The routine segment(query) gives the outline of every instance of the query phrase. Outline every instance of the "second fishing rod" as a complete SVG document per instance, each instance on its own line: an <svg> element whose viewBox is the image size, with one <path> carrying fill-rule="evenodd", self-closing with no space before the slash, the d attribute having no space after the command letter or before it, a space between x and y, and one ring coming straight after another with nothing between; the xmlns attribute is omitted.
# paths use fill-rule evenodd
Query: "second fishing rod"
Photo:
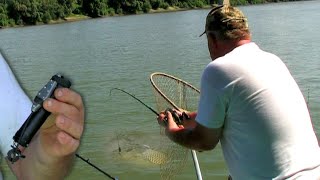
<svg viewBox="0 0 320 180"><path fill-rule="evenodd" d="M32 139L44 123L51 113L47 111L43 108L43 102L49 98L54 98L55 100L54 91L58 88L71 88L71 82L66 78L60 74L56 74L50 79L48 83L43 86L37 94L34 99L31 109L31 113L23 124L13 137L14 142L10 149L7 153L7 158L12 164L22 158L27 158L20 149L20 147L27 148ZM75 154L77 158L79 158L91 166L111 179L115 180L118 178L113 177L101 169L84 158L78 154Z"/></svg>

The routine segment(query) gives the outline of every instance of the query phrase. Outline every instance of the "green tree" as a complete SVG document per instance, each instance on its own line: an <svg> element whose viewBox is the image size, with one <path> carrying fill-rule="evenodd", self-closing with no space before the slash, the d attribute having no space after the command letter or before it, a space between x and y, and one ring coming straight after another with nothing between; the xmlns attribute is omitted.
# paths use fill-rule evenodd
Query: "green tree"
<svg viewBox="0 0 320 180"><path fill-rule="evenodd" d="M107 15L108 11L108 7L107 0L83 0L82 5L82 7L84 11L88 16L93 17L99 17Z"/></svg>
<svg viewBox="0 0 320 180"><path fill-rule="evenodd" d="M62 19L66 17L65 11L63 5L61 5L56 1L58 0L39 0L40 6L39 4L40 14L40 18L42 22L47 23L51 21L52 20Z"/></svg>
<svg viewBox="0 0 320 180"><path fill-rule="evenodd" d="M142 11L143 2L136 0L128 0L124 1L121 5L122 10L123 8L124 13L131 14L135 14Z"/></svg>
<svg viewBox="0 0 320 180"><path fill-rule="evenodd" d="M57 2L60 4L63 9L65 15L67 16L71 15L74 10L78 7L77 4L78 3L77 0L58 0Z"/></svg>
<svg viewBox="0 0 320 180"><path fill-rule="evenodd" d="M161 5L165 2L162 0L150 0L150 3L152 7L152 9L157 9L161 7Z"/></svg>
<svg viewBox="0 0 320 180"><path fill-rule="evenodd" d="M151 9L152 7L149 0L148 0L144 2L142 6L142 10L144 13L148 13Z"/></svg>
<svg viewBox="0 0 320 180"><path fill-rule="evenodd" d="M36 22L40 19L40 15L38 9L38 3L35 1L37 0L13 0L8 3L9 14L11 18L12 18L15 20L16 24L36 24Z"/></svg>
<svg viewBox="0 0 320 180"><path fill-rule="evenodd" d="M171 6L178 6L178 4L179 0L165 0L165 2L166 2Z"/></svg>
<svg viewBox="0 0 320 180"><path fill-rule="evenodd" d="M113 8L116 13L118 14L122 14L123 11L122 10L121 5L123 1L124 3L124 0L109 0L108 3L108 7Z"/></svg>
<svg viewBox="0 0 320 180"><path fill-rule="evenodd" d="M9 25L9 18L7 14L7 8L6 4L0 3L0 27L4 27Z"/></svg>

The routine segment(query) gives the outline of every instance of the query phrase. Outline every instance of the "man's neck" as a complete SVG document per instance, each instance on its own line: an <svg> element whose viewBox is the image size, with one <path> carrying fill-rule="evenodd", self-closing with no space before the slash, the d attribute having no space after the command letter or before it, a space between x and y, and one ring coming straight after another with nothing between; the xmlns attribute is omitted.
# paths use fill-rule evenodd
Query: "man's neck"
<svg viewBox="0 0 320 180"><path fill-rule="evenodd" d="M233 41L221 42L219 44L219 50L216 52L219 52L215 55L217 55L214 59L221 57L232 51L236 48L243 45L251 42L251 40L249 39L245 39L241 40L237 40Z"/></svg>
<svg viewBox="0 0 320 180"><path fill-rule="evenodd" d="M245 40L241 40L236 43L237 48L238 47L245 44L249 43L252 41L249 39L243 39Z"/></svg>

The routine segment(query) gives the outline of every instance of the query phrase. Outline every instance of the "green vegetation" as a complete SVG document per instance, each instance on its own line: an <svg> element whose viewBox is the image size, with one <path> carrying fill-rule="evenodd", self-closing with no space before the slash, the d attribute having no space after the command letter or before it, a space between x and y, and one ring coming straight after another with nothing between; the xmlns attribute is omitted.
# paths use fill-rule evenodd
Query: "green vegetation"
<svg viewBox="0 0 320 180"><path fill-rule="evenodd" d="M160 9L166 10L173 9L185 9L202 8L218 2L218 0L0 0L0 27L31 25L63 21L74 20L75 17L90 17L94 18L98 17L119 15L132 14L148 13L148 12ZM253 4L269 2L289 1L291 0L230 0L231 5L238 5Z"/></svg>

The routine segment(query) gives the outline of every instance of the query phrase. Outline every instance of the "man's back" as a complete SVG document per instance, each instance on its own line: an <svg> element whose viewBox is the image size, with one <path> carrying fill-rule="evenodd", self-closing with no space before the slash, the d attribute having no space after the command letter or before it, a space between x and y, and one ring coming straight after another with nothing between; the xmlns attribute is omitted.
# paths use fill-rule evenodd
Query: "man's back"
<svg viewBox="0 0 320 180"><path fill-rule="evenodd" d="M320 149L316 137L312 128L312 124L304 98L292 76L280 59L274 55L262 51L253 43L249 43L236 48L225 56L217 59L209 64L203 75L209 78L207 85L201 88L201 93L203 93L203 88L208 88L218 95L220 105L226 109L216 118L224 117L224 128L221 143L226 161L228 165L231 175L236 179L267 179L288 177L306 168L314 168L320 165Z"/></svg>

